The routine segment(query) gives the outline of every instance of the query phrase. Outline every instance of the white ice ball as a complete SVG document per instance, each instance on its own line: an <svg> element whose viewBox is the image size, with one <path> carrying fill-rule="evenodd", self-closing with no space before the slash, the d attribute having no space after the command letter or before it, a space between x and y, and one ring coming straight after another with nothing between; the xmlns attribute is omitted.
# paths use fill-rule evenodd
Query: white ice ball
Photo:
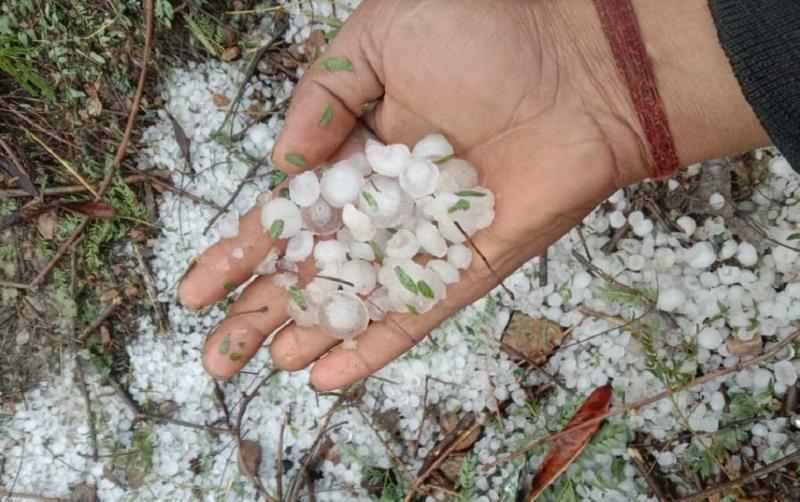
<svg viewBox="0 0 800 502"><path fill-rule="evenodd" d="M738 246L736 254L736 259L742 266L747 267L755 266L758 262L757 248L748 242L742 241Z"/></svg>
<svg viewBox="0 0 800 502"><path fill-rule="evenodd" d="M686 261L693 267L697 269L706 269L716 262L717 257L712 244L708 242L704 241L703 242L699 242L686 251Z"/></svg>
<svg viewBox="0 0 800 502"><path fill-rule="evenodd" d="M333 207L324 198L320 197L314 202L301 210L303 221L306 228L317 235L323 236L330 235L338 231L342 226L342 209Z"/></svg>
<svg viewBox="0 0 800 502"><path fill-rule="evenodd" d="M414 233L405 229L401 229L394 234L387 242L385 251L387 256L398 258L402 258L409 259L414 257L418 252L420 248L419 243Z"/></svg>
<svg viewBox="0 0 800 502"><path fill-rule="evenodd" d="M433 193L437 186L439 175L439 167L430 160L420 159L414 159L406 165L399 177L400 186L407 194L413 198L420 198Z"/></svg>
<svg viewBox="0 0 800 502"><path fill-rule="evenodd" d="M365 154L368 161L374 171L380 174L391 177L398 177L407 164L411 159L411 153L407 146L402 144L384 145L377 141L370 139L366 141Z"/></svg>
<svg viewBox="0 0 800 502"><path fill-rule="evenodd" d="M314 246L314 236L312 232L305 230L299 232L288 240L284 257L287 260L293 262L300 262L306 259L311 253Z"/></svg>
<svg viewBox="0 0 800 502"><path fill-rule="evenodd" d="M321 328L335 338L344 339L350 339L366 330L369 322L369 316L365 304L359 297L352 293L341 291L337 291L332 293L320 307L319 312L319 319Z"/></svg>
<svg viewBox="0 0 800 502"><path fill-rule="evenodd" d="M345 262L342 266L338 277L343 280L352 283L353 287L344 285L344 290L353 292L360 295L367 295L374 290L377 282L377 278L375 270L371 262L364 260L351 260Z"/></svg>
<svg viewBox="0 0 800 502"><path fill-rule="evenodd" d="M314 250L314 256L317 268L322 269L329 265L343 263L346 259L346 255L347 249L343 244L336 240L325 240L317 243Z"/></svg>
<svg viewBox="0 0 800 502"><path fill-rule="evenodd" d="M272 200L267 203L262 207L260 216L262 225L268 233L274 230L280 230L279 235L272 237L281 238L289 238L295 235L301 230L303 222L300 209L290 200L285 198L280 197Z"/></svg>
<svg viewBox="0 0 800 502"><path fill-rule="evenodd" d="M447 243L435 225L425 220L419 220L414 231L418 242L423 251L430 255L440 258L446 255L447 249Z"/></svg>
<svg viewBox="0 0 800 502"><path fill-rule="evenodd" d="M426 268L439 275L439 276L444 284L453 284L458 282L460 278L459 272L457 268L448 262L443 260L432 260L427 263Z"/></svg>
<svg viewBox="0 0 800 502"><path fill-rule="evenodd" d="M440 173L437 185L437 192L455 192L479 185L477 172L473 166L466 161L461 159L451 159L440 166Z"/></svg>
<svg viewBox="0 0 800 502"><path fill-rule="evenodd" d="M320 194L320 183L316 173L312 171L307 171L292 178L289 184L289 192L291 200L300 207L303 208L310 206L317 200Z"/></svg>
<svg viewBox="0 0 800 502"><path fill-rule="evenodd" d="M458 269L465 269L469 267L472 261L472 250L461 244L454 244L448 248L447 255L447 261Z"/></svg>
<svg viewBox="0 0 800 502"><path fill-rule="evenodd" d="M376 229L372 221L368 216L357 209L351 203L347 203L344 207L342 217L344 224L350 231L354 239L362 242L371 240L375 236Z"/></svg>
<svg viewBox="0 0 800 502"><path fill-rule="evenodd" d="M454 153L454 149L443 135L439 134L429 134L420 140L413 148L412 154L415 158L419 159L438 160L449 156Z"/></svg>
<svg viewBox="0 0 800 502"><path fill-rule="evenodd" d="M697 229L697 225L694 219L688 216L682 216L676 220L676 225L685 233L687 237L691 237Z"/></svg>
<svg viewBox="0 0 800 502"><path fill-rule="evenodd" d="M376 175L369 178L360 195L358 206L359 210L368 215L377 225L385 228L399 226L413 211L415 202L401 189L400 185L396 179L380 175Z"/></svg>
<svg viewBox="0 0 800 502"><path fill-rule="evenodd" d="M346 161L341 161L323 172L321 183L321 194L330 205L334 207L342 207L348 203L354 203L359 196L363 183L363 179L358 169L352 164Z"/></svg>

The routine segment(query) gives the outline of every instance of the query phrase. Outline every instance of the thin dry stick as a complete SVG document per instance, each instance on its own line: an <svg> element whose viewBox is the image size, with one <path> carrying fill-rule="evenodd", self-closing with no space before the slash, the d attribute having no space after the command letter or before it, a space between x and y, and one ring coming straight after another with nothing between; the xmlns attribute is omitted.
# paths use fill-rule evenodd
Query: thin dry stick
<svg viewBox="0 0 800 502"><path fill-rule="evenodd" d="M276 497L278 501L283 501L283 485L282 481L283 465L283 442L285 430L288 418L288 415L285 411L281 416L279 427L279 432L277 449L276 470Z"/></svg>
<svg viewBox="0 0 800 502"><path fill-rule="evenodd" d="M165 190L167 190L184 197L196 203L201 204L220 210L221 206L211 201L205 200L158 177L146 172L140 170L132 166L126 165L126 169L130 170L145 177L153 184Z"/></svg>
<svg viewBox="0 0 800 502"><path fill-rule="evenodd" d="M629 447L627 451L632 461L650 489L652 490L659 502L667 502L669 499L664 493L662 488L659 483L652 474L651 469L646 463L639 450L633 447Z"/></svg>
<svg viewBox="0 0 800 502"><path fill-rule="evenodd" d="M206 235L208 231L221 216L229 211L230 207L238 196L245 185L253 176L258 168L261 166L263 161L260 161L253 164L242 179L226 202L209 221L203 231L203 235Z"/></svg>
<svg viewBox="0 0 800 502"><path fill-rule="evenodd" d="M129 114L123 137L117 149L112 166L107 171L98 189L99 195L97 196L98 200L108 188L112 182L114 174L124 159L126 152L141 104L147 77L149 62L153 44L154 28L154 4L153 0L146 0L145 7L145 43L143 51L141 66L136 92Z"/></svg>
<svg viewBox="0 0 800 502"><path fill-rule="evenodd" d="M87 188L81 185L70 185L68 186L63 186L51 187L40 190L41 193L45 195L66 195L84 193L88 191ZM31 197L29 193L22 189L6 189L4 190L0 190L0 196L11 198ZM123 178L123 182L130 185L144 182L149 180L149 178L143 175L130 175Z"/></svg>
<svg viewBox="0 0 800 502"><path fill-rule="evenodd" d="M426 375L424 389L422 405L422 415L420 423L416 440L414 446L414 452L413 454L415 458L418 454L419 446L424 426L427 416L427 403L430 379L430 375Z"/></svg>
<svg viewBox="0 0 800 502"><path fill-rule="evenodd" d="M243 398L239 407L235 429L233 430L237 446L240 452L242 451L242 440L241 431L242 423L246 414L247 408L250 403L264 385L279 372L276 370L272 370L266 376L261 379L252 391ZM261 497L265 500L271 502L278 502L267 491L257 474L247 471L245 474Z"/></svg>
<svg viewBox="0 0 800 502"><path fill-rule="evenodd" d="M409 491L404 498L404 502L411 502L413 499L416 492L431 473L439 467L461 443L464 439L473 433L473 432L482 425L476 420L472 425L459 435L447 449L421 474L415 479Z"/></svg>
<svg viewBox="0 0 800 502"><path fill-rule="evenodd" d="M770 350L756 357L727 368L723 368L694 379L687 383L672 389L668 389L659 393L623 406L613 408L604 414L537 440L528 446L506 456L500 458L484 467L485 473L501 463L509 461L526 454L542 444L549 442L583 428L592 426L608 418L614 417L664 399L688 389L729 374L738 372L744 369L761 363L773 357L783 349L800 338L800 330L797 330L786 338L773 346Z"/></svg>
<svg viewBox="0 0 800 502"><path fill-rule="evenodd" d="M98 450L98 443L96 431L95 416L91 403L90 395L81 363L80 358L76 356L75 367L76 378L78 381L80 390L83 397L86 409L88 424L92 441L92 460L97 461L99 457Z"/></svg>
<svg viewBox="0 0 800 502"><path fill-rule="evenodd" d="M88 224L89 220L86 216L82 220L79 224L73 231L67 239L59 248L54 256L41 270L33 280L29 283L28 288L35 288L50 272L58 263L67 251L69 251L75 243L79 241L83 231Z"/></svg>
<svg viewBox="0 0 800 502"><path fill-rule="evenodd" d="M22 499L35 500L45 502L70 502L66 499L46 496L31 493L7 491L0 489L0 496L5 496L11 498L18 498Z"/></svg>
<svg viewBox="0 0 800 502"><path fill-rule="evenodd" d="M730 481L710 487L704 490L676 500L676 502L688 502L692 501L710 499L715 495L721 494L739 488L744 485L748 484L791 463L800 461L800 449L780 459L757 470Z"/></svg>
<svg viewBox="0 0 800 502"><path fill-rule="evenodd" d="M539 267L538 271L539 279L539 286L543 288L547 286L548 282L548 254L549 248L545 248L541 255L539 257Z"/></svg>
<svg viewBox="0 0 800 502"><path fill-rule="evenodd" d="M97 318L90 323L77 338L81 343L85 342L92 333L97 329L111 316L118 306L122 304L122 296L117 296L112 301Z"/></svg>
<svg viewBox="0 0 800 502"><path fill-rule="evenodd" d="M4 150L11 161L22 174L30 180L30 176L23 165L19 160L14 151L1 137L0 140L0 146ZM26 196L30 196L31 194L25 190L21 189L21 190Z"/></svg>
<svg viewBox="0 0 800 502"><path fill-rule="evenodd" d="M379 433L379 431L372 422L358 406L354 406L354 408L364 421L373 431L393 461L397 463L405 473L409 480L413 480L414 476L405 462L400 457L390 446Z"/></svg>
<svg viewBox="0 0 800 502"><path fill-rule="evenodd" d="M481 250L477 247L472 239L459 223L454 221L455 225L461 234L462 234L477 253L504 291L508 294L512 301L516 299L513 293L504 283Z"/></svg>

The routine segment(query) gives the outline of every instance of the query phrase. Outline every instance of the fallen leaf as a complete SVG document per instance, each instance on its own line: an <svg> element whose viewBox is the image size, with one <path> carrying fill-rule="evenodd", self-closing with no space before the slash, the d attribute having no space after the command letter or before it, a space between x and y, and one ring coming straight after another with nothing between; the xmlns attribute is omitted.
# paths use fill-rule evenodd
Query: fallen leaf
<svg viewBox="0 0 800 502"><path fill-rule="evenodd" d="M321 48L327 44L327 40L324 31L320 29L316 29L311 31L307 39L304 44L304 51L308 61L310 62L314 61L321 52Z"/></svg>
<svg viewBox="0 0 800 502"><path fill-rule="evenodd" d="M99 336L103 354L110 354L113 344L113 340L110 333L109 329L105 326L100 326L99 331Z"/></svg>
<svg viewBox="0 0 800 502"><path fill-rule="evenodd" d="M37 219L37 228L40 234L48 241L54 238L57 227L57 214L53 211L49 211L40 215Z"/></svg>
<svg viewBox="0 0 800 502"><path fill-rule="evenodd" d="M102 103L98 97L95 96L88 99L86 103L86 112L89 117L97 117L102 113L103 107Z"/></svg>
<svg viewBox="0 0 800 502"><path fill-rule="evenodd" d="M520 311L514 311L503 334L502 341L513 350L505 350L513 360L527 360L537 365L544 364L555 349L561 345L564 337L564 330L557 324L546 319L540 319L532 317Z"/></svg>
<svg viewBox="0 0 800 502"><path fill-rule="evenodd" d="M238 460L239 468L241 472L249 477L253 477L257 475L260 466L262 455L261 445L257 441L251 440L242 440L239 447Z"/></svg>
<svg viewBox="0 0 800 502"><path fill-rule="evenodd" d="M87 483L82 483L72 487L70 500L77 502L97 502L98 500L97 490L95 486Z"/></svg>
<svg viewBox="0 0 800 502"><path fill-rule="evenodd" d="M38 198L39 194L35 185L19 166L15 165L9 158L3 155L0 155L0 168L7 173L10 177L14 178L17 185L28 193L33 197Z"/></svg>
<svg viewBox="0 0 800 502"><path fill-rule="evenodd" d="M527 500L531 502L537 499L575 459L587 445L600 426L599 422L592 425L578 429L554 439L541 463L539 468L532 482L530 495ZM576 412L563 429L566 430L606 413L610 405L612 395L610 385L606 385L593 391Z"/></svg>
<svg viewBox="0 0 800 502"><path fill-rule="evenodd" d="M172 125L175 138L180 150L190 169L192 169L191 162L190 141L186 135L184 130L175 118L167 111L167 115Z"/></svg>
<svg viewBox="0 0 800 502"><path fill-rule="evenodd" d="M222 94L214 93L212 96L212 101L215 106L219 108L223 108L229 105L231 101L228 97Z"/></svg>
<svg viewBox="0 0 800 502"><path fill-rule="evenodd" d="M237 46L232 46L223 50L219 55L219 59L223 61L228 62L238 58L241 52L240 48Z"/></svg>
<svg viewBox="0 0 800 502"><path fill-rule="evenodd" d="M438 441L425 459L419 471L420 474L424 472L452 446L456 444L451 451L454 452L462 451L470 447L478 438L482 432L482 428L476 425L476 415L472 411L463 416L453 428L446 433L445 437ZM475 436L476 430L478 435Z"/></svg>
<svg viewBox="0 0 800 502"><path fill-rule="evenodd" d="M117 210L113 205L103 202L82 201L78 202L72 202L62 203L61 206L69 210L77 212L94 219L110 219L117 216Z"/></svg>
<svg viewBox="0 0 800 502"><path fill-rule="evenodd" d="M760 354L763 350L763 341L761 335L757 334L747 341L743 341L736 336L730 336L725 339L725 344L729 352L732 356L739 357L755 355Z"/></svg>

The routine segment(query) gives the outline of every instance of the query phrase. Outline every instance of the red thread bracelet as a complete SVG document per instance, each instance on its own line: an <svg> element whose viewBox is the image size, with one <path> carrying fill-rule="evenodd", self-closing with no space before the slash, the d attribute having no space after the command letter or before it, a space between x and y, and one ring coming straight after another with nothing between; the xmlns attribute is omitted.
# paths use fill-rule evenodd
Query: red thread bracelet
<svg viewBox="0 0 800 502"><path fill-rule="evenodd" d="M652 174L654 179L663 179L674 175L680 166L666 114L663 108L650 61L643 44L639 27L631 0L594 0L594 4L600 19L603 30L612 50L618 70L626 83L637 115L650 147L653 165Z"/></svg>

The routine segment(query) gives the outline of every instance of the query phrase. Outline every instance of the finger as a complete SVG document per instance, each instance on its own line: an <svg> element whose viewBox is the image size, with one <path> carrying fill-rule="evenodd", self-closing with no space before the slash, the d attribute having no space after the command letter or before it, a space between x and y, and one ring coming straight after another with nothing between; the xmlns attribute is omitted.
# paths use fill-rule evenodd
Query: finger
<svg viewBox="0 0 800 502"><path fill-rule="evenodd" d="M285 124L273 151L272 161L281 169L291 173L296 173L316 166L330 157L346 139L356 123L364 105L379 98L383 93L383 86L375 70L377 51L371 45L370 33L377 31L371 18L378 2L368 2L357 9L341 29L326 52L319 58L302 78L295 91Z"/></svg>
<svg viewBox="0 0 800 502"><path fill-rule="evenodd" d="M273 240L263 227L260 218L261 207L255 206L242 216L239 221L239 234L232 238L223 238L209 248L191 264L178 287L178 298L181 303L190 308L200 308L214 303L228 295L233 288L237 287L251 277L253 270L273 246L285 247L285 240Z"/></svg>
<svg viewBox="0 0 800 502"><path fill-rule="evenodd" d="M257 279L247 287L232 305L227 316L214 330L207 340L204 348L203 361L206 371L215 378L226 379L237 373L255 354L269 335L287 321L286 303L289 299L289 293L285 287L274 284L272 276L264 276ZM301 278L314 273L313 257L299 265Z"/></svg>
<svg viewBox="0 0 800 502"><path fill-rule="evenodd" d="M270 346L271 359L277 368L287 371L297 371L306 367L321 356L340 343L340 341L327 334L320 327L301 327L293 323L278 331Z"/></svg>

